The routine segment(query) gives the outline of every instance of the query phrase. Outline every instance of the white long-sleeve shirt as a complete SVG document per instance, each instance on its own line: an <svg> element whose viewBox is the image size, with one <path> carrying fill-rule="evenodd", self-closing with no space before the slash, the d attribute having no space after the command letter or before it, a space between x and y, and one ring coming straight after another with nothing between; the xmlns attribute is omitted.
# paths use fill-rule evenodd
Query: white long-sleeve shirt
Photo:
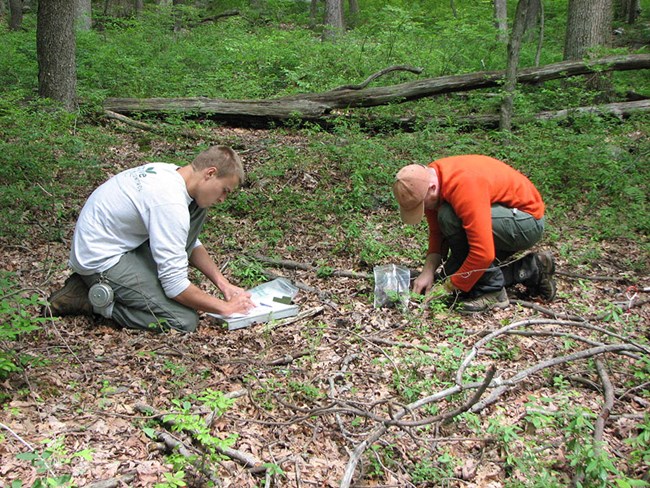
<svg viewBox="0 0 650 488"><path fill-rule="evenodd" d="M173 298L185 290L190 284L188 277L188 259L186 248L190 224L189 205L192 201L182 177L177 171L177 165L162 163L151 163L121 172L108 180L93 192L82 209L75 228L69 263L74 272L84 275L104 272L116 264L124 253L134 250L149 238L151 251L157 267L158 277L167 296ZM198 240L192 247L199 245Z"/></svg>

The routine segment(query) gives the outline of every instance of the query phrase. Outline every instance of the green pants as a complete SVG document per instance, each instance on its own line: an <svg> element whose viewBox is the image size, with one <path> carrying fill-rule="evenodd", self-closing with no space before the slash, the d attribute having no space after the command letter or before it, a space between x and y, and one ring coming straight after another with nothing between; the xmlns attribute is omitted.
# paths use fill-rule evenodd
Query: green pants
<svg viewBox="0 0 650 488"><path fill-rule="evenodd" d="M170 328L188 332L196 330L198 323L198 315L196 311L181 304L166 296L157 275L157 268L150 249L148 240L139 247L123 255L119 262L107 271L82 277L89 287L100 281L110 284L115 298L111 318L123 327L158 331ZM188 258L201 230L207 214L206 210L198 208L194 202L190 205L190 230L186 247Z"/></svg>
<svg viewBox="0 0 650 488"><path fill-rule="evenodd" d="M539 273L535 259L530 255L502 266L499 262L504 261L517 252L531 248L535 244L541 239L544 228L544 218L537 219L527 213L516 209L508 208L495 203L491 208L493 236L495 248L496 260L485 272L471 290L470 294L480 294L499 290L517 283L521 283L527 286L535 286L539 278ZM444 241L448 244L450 254L444 266L444 274L449 275L454 273L461 267L469 252L469 247L466 234L460 219L449 204L441 204L438 214L438 221Z"/></svg>

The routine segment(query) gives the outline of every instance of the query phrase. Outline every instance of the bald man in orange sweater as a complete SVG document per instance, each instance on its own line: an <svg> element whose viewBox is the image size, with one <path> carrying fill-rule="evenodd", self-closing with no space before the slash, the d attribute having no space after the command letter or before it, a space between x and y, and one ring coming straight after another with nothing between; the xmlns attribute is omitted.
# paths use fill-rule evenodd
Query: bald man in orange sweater
<svg viewBox="0 0 650 488"><path fill-rule="evenodd" d="M508 306L509 302L505 288L517 283L524 285L532 296L538 296L547 303L555 297L556 285L552 277L555 267L551 252L530 253L518 260L508 260L517 252L529 249L541 239L544 228L544 203L537 189L524 175L499 160L483 155L462 155L438 159L427 166L409 165L399 170L393 188L393 192L399 204L402 219L406 224L417 225L425 215L429 228L429 242L426 260L422 272L413 283L413 293L427 293L432 289L436 270L445 258L442 287L448 292L457 292L461 301L460 312L475 313Z"/></svg>

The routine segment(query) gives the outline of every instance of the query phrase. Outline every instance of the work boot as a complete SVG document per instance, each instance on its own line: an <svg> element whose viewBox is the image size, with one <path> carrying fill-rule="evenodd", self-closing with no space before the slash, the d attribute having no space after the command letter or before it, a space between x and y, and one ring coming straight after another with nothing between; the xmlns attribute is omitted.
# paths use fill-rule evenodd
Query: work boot
<svg viewBox="0 0 650 488"><path fill-rule="evenodd" d="M93 309L88 297L89 289L79 274L73 273L66 281L63 288L53 293L48 299L49 307L44 307L44 315L49 316L84 315L92 315Z"/></svg>
<svg viewBox="0 0 650 488"><path fill-rule="evenodd" d="M537 295L545 302L550 302L556 297L557 287L556 281L552 278L555 272L555 263L552 253L548 251L545 251L540 253L535 253L534 256L539 272L538 282L532 291Z"/></svg>
<svg viewBox="0 0 650 488"><path fill-rule="evenodd" d="M500 290L483 294L473 298L462 300L458 308L460 313L468 314L472 314L491 310L497 308L503 309L508 307L509 301L505 288L501 288Z"/></svg>

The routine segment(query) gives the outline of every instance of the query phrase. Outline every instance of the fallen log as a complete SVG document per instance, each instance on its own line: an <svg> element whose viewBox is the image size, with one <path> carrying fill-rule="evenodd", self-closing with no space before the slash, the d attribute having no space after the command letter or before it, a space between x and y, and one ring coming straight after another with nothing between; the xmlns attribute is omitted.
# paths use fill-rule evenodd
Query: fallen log
<svg viewBox="0 0 650 488"><path fill-rule="evenodd" d="M447 93L496 87L503 82L504 70L429 78L395 85L357 89L344 87L320 93L295 95L268 100L231 100L200 97L186 98L107 98L104 103L104 110L121 113L145 112L150 113L181 113L203 115L231 122L279 121L293 119L316 120L338 109L368 107L405 102ZM538 83L551 80L607 71L650 69L650 54L612 56L588 61L565 61L540 67L527 68L520 70L517 76L517 83Z"/></svg>

